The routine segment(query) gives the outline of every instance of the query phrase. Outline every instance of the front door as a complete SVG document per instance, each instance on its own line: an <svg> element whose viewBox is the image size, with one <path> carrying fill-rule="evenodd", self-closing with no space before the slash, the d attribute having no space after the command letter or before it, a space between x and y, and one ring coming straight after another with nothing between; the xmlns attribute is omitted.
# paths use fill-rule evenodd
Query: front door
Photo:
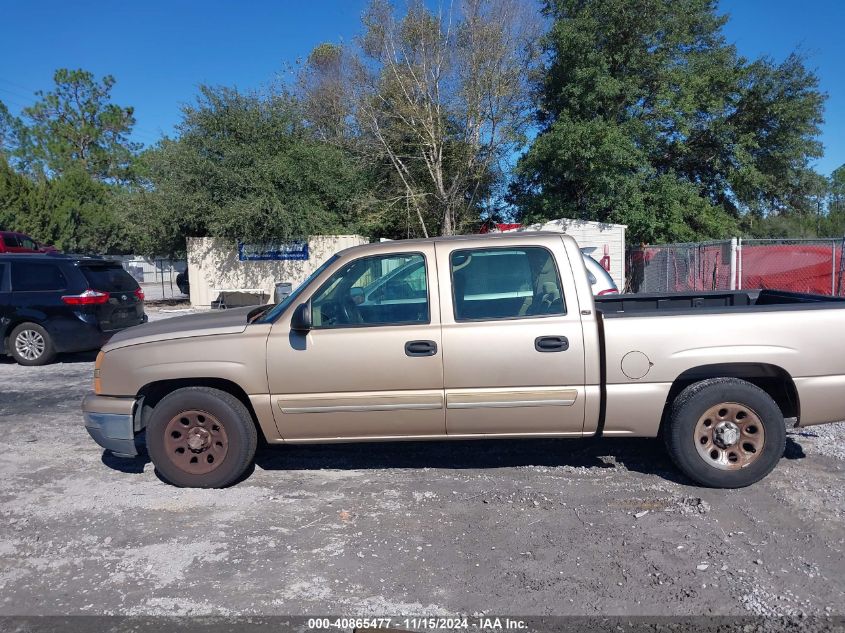
<svg viewBox="0 0 845 633"><path fill-rule="evenodd" d="M434 246L422 243L414 252L392 253L342 260L327 272L317 291L300 301L310 300L313 328L307 335L290 331L289 316L274 325L268 340L268 375L273 411L281 437L289 440L443 435L445 431L442 355Z"/></svg>
<svg viewBox="0 0 845 633"><path fill-rule="evenodd" d="M442 327L448 434L561 434L582 435L585 409L585 361L582 328L573 279L562 240L550 247L548 240L536 244L506 247L462 248L458 242L437 243L438 271L451 277L441 281Z"/></svg>

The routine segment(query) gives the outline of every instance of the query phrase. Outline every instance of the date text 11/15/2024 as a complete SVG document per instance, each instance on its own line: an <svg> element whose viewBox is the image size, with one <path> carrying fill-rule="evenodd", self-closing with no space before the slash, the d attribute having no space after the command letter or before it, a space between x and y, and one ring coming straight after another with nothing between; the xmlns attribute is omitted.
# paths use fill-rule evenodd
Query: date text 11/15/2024
<svg viewBox="0 0 845 633"><path fill-rule="evenodd" d="M307 622L307 629L322 630L341 629L345 630L354 629L385 629L421 631L430 630L513 630L517 631L527 629L527 624L524 620L506 617L487 616L470 618L457 616L458 617L341 617L309 618Z"/></svg>

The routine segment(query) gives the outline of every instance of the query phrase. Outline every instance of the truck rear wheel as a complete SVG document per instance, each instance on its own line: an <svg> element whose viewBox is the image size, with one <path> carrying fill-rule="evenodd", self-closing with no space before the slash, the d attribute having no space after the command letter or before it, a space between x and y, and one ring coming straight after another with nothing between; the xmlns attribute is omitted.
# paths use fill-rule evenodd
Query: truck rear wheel
<svg viewBox="0 0 845 633"><path fill-rule="evenodd" d="M762 479L774 469L784 452L786 435L783 415L777 404L765 391L746 381L734 378L714 378L695 383L682 391L673 402L664 436L665 443L672 460L682 472L699 484L720 488L737 488L747 486Z"/></svg>
<svg viewBox="0 0 845 633"><path fill-rule="evenodd" d="M250 413L241 401L227 392L207 387L188 387L174 391L162 399L154 408L147 426L147 448L152 461L164 479L179 487L220 488L234 483L242 476L253 460L257 443L257 432Z"/></svg>

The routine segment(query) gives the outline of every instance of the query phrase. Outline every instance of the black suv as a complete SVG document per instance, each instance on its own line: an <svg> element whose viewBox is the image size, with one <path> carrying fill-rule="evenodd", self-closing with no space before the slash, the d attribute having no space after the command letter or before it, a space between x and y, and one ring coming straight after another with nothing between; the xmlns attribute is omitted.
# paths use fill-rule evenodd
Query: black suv
<svg viewBox="0 0 845 633"><path fill-rule="evenodd" d="M119 262L93 257L52 254L0 254L0 341L3 345L2 350L23 365L42 365L50 362L57 353L86 351L100 348L115 332L147 321L143 304L144 294L135 279L124 270Z"/></svg>

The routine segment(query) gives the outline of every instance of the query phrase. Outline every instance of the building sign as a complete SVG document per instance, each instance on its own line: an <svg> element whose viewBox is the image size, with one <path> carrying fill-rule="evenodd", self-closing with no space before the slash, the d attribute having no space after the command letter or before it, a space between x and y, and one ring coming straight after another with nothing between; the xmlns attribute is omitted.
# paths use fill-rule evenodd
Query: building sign
<svg viewBox="0 0 845 633"><path fill-rule="evenodd" d="M245 244L239 241L238 244L238 255L240 261L294 260L308 260L309 256L308 245L307 241L299 240L279 242L272 242L261 244Z"/></svg>

